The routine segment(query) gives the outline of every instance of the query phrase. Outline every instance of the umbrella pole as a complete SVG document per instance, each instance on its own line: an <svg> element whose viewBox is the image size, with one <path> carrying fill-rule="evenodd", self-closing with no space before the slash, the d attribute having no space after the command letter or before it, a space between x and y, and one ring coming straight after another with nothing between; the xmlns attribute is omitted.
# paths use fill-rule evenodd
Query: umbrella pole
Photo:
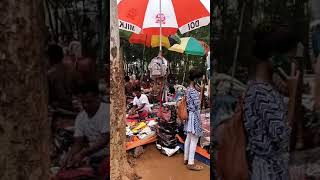
<svg viewBox="0 0 320 180"><path fill-rule="evenodd" d="M232 90L233 82L233 81L235 74L237 62L239 49L240 41L240 34L242 30L242 29L244 14L246 7L246 2L243 2L242 8L241 11L240 23L239 23L237 38L235 51L234 56L232 68L232 81L231 88Z"/></svg>
<svg viewBox="0 0 320 180"><path fill-rule="evenodd" d="M159 5L160 9L160 47L159 48L161 54L162 51L162 9L161 11L162 7L161 8L162 5L161 0L159 0L160 6Z"/></svg>
<svg viewBox="0 0 320 180"><path fill-rule="evenodd" d="M141 62L142 68L142 72L144 75L144 61L146 60L145 57L145 48L147 39L147 35L145 35L145 39L143 52L142 63Z"/></svg>
<svg viewBox="0 0 320 180"><path fill-rule="evenodd" d="M187 69L188 55L187 54L187 59L185 60L184 67L185 65L184 69L184 73L182 83L182 86L185 80L186 73Z"/></svg>

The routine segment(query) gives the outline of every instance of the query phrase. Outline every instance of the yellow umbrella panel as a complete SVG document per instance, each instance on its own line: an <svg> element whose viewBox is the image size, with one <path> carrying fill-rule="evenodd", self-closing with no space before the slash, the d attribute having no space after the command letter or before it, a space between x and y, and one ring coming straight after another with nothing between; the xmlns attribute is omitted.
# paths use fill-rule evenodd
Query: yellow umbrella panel
<svg viewBox="0 0 320 180"><path fill-rule="evenodd" d="M152 35L151 42L151 47L159 47L160 41L160 36L158 35ZM170 44L168 37L162 36L162 46L168 48L170 48L171 45Z"/></svg>

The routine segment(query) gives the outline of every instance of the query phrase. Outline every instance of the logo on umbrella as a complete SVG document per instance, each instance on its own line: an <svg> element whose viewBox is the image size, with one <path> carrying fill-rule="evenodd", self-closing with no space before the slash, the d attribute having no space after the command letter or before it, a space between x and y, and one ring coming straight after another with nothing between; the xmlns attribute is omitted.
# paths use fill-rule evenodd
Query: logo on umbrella
<svg viewBox="0 0 320 180"><path fill-rule="evenodd" d="M137 15L136 9L132 9L134 8L130 9L127 15L127 17L133 20L134 20Z"/></svg>
<svg viewBox="0 0 320 180"><path fill-rule="evenodd" d="M166 18L164 14L162 13L160 13L156 15L156 23L159 23L160 25L160 21L163 25L164 24L166 23Z"/></svg>

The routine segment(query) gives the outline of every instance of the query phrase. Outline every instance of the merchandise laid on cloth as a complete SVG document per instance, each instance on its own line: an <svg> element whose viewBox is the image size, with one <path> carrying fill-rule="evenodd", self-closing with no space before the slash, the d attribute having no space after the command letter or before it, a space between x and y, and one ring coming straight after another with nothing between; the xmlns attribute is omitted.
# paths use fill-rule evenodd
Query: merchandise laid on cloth
<svg viewBox="0 0 320 180"><path fill-rule="evenodd" d="M139 122L137 120L127 119L126 128L126 138L127 136L126 150L129 150L139 146L145 145L154 142L156 139L155 126L158 124L156 120L154 118L150 118L145 121Z"/></svg>
<svg viewBox="0 0 320 180"><path fill-rule="evenodd" d="M206 113L201 113L201 121L204 134L203 135L200 139L200 147L204 149L209 150L210 146L210 112Z"/></svg>

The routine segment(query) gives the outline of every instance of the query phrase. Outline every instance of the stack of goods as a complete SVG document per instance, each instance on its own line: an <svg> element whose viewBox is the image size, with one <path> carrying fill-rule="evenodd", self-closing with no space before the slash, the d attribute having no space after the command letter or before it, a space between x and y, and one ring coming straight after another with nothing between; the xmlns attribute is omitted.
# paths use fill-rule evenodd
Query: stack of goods
<svg viewBox="0 0 320 180"><path fill-rule="evenodd" d="M201 120L202 126L204 133L202 137L200 139L200 146L205 149L208 150L210 145L210 113L202 113L201 116Z"/></svg>
<svg viewBox="0 0 320 180"><path fill-rule="evenodd" d="M163 111L162 114L158 113L159 120L158 121L158 126L156 132L158 140L157 141L157 148L163 153L169 156L173 155L175 153L179 150L179 147L177 143L176 135L178 131L177 121L176 120L177 118L176 109L174 105L169 105L171 106L165 106L162 111Z"/></svg>
<svg viewBox="0 0 320 180"><path fill-rule="evenodd" d="M149 140L153 139L156 135L155 134L155 125L157 125L157 123L154 119L150 119L150 121L142 122L135 122L137 121L128 122L126 127L127 145L127 150L149 143L148 139Z"/></svg>
<svg viewBox="0 0 320 180"><path fill-rule="evenodd" d="M230 94L235 97L238 97L242 95L246 88L246 85L241 82L235 78L233 78L230 76L229 75L216 73L214 76L215 77L213 82L212 83L213 91L215 96L218 96Z"/></svg>

